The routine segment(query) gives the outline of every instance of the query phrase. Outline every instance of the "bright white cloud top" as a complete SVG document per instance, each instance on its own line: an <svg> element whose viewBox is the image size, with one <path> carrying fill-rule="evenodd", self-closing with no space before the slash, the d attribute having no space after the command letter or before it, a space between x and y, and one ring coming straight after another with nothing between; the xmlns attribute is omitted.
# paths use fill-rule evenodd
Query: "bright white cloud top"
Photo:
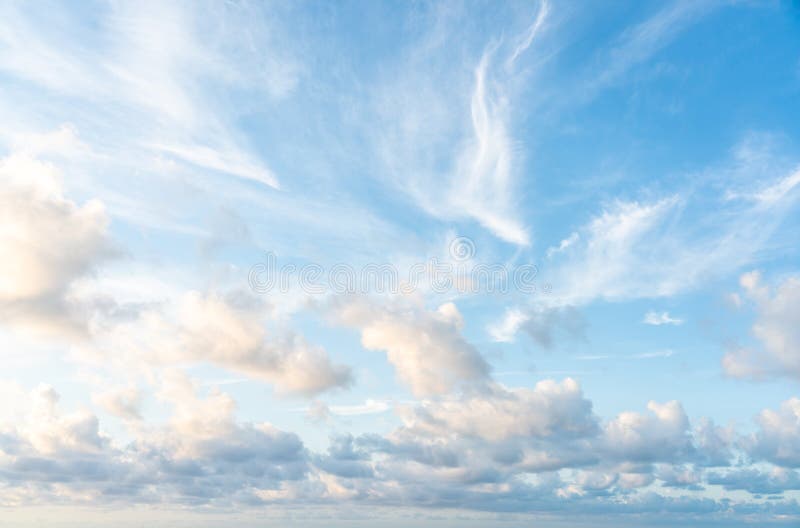
<svg viewBox="0 0 800 528"><path fill-rule="evenodd" d="M42 2L0 4L0 514L9 525L288 526L796 526L800 521L800 80L800 12L794 2L750 3L705 0L584 5L570 2L466 3Z"/></svg>

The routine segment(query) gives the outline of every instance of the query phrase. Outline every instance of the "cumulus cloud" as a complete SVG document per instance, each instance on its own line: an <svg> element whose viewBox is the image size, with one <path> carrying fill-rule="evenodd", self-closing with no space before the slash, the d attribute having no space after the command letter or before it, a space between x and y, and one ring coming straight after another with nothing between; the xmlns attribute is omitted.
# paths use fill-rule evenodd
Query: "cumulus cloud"
<svg viewBox="0 0 800 528"><path fill-rule="evenodd" d="M596 463L596 456L589 444L599 431L598 421L592 412L592 407L575 381L568 379L560 383L553 381L542 381L532 389L511 389L495 384L472 388L461 394L438 397L415 406L401 406L398 412L404 424L386 436L367 435L357 438L356 442L362 448L377 455L378 469L383 478L409 483L426 479L430 483L437 482L442 486L462 485L478 495L510 487L515 475L527 473L544 474L563 468Z"/></svg>
<svg viewBox="0 0 800 528"><path fill-rule="evenodd" d="M443 304L436 311L429 311L418 305L408 305L400 302L383 306L369 302L365 299L353 299L340 302L334 306L335 317L343 324L360 329L362 345L368 349L385 351L389 362L393 365L399 378L411 388L415 395L423 396L448 392L461 383L488 379L489 366L477 350L462 337L463 318L454 303Z"/></svg>
<svg viewBox="0 0 800 528"><path fill-rule="evenodd" d="M60 172L54 165L23 155L12 155L0 160L0 252L4 256L0 262L0 322L51 331L67 331L71 333L82 333L86 331L86 306L73 295L72 286L80 279L90 275L100 261L113 254L107 231L109 221L102 203L92 200L80 206L64 197L60 181Z"/></svg>
<svg viewBox="0 0 800 528"><path fill-rule="evenodd" d="M451 433L491 441L500 441L512 438L548 437L558 435L579 437L589 435L595 432L597 425L591 402L585 399L579 386L573 379L568 378L560 383L550 380L540 382L532 389L519 388L509 389L493 384L466 394L459 398L448 398L426 403L418 407L406 407L401 414L408 430L420 434L444 437Z"/></svg>
<svg viewBox="0 0 800 528"><path fill-rule="evenodd" d="M756 459L769 461L776 465L786 467L800 467L800 444L797 440L800 436L800 399L792 398L786 401L782 402L778 410L765 409L757 416L758 430L746 443L750 455Z"/></svg>
<svg viewBox="0 0 800 528"><path fill-rule="evenodd" d="M101 483L113 480L121 466L119 460L114 460L116 453L109 437L100 431L98 418L84 410L61 412L58 393L50 386L40 385L16 401L16 419L0 422L0 478L5 484L4 488L11 491L25 489L31 491L29 499L54 502L81 495L85 498L97 497ZM9 506L14 506L15 497L22 498L18 494L10 493L0 503Z"/></svg>
<svg viewBox="0 0 800 528"><path fill-rule="evenodd" d="M114 325L96 335L98 343L82 351L85 357L116 362L144 362L151 365L171 365L195 362L208 362L245 375L272 383L281 392L310 395L334 388L348 386L351 382L350 368L332 363L324 349L307 342L302 336L281 327L270 320L269 307L246 295L233 294L226 296L189 291L173 305L145 307L135 319Z"/></svg>
<svg viewBox="0 0 800 528"><path fill-rule="evenodd" d="M97 417L86 411L63 412L58 404L59 396L52 387L42 386L30 392L26 401L20 404L19 419L0 424L0 475L8 490L35 489L35 497L51 502L68 501L145 503L160 501L189 504L226 503L235 497L244 502L256 491L279 488L283 482L304 479L308 471L308 455L303 444L296 435L284 432L267 423L240 423L235 420L235 402L227 395L215 390L206 395L199 394L197 386L182 373L170 371L162 379L159 396L174 408L169 424L162 426L144 426L136 422L129 422L134 441L127 445L118 445L101 431Z"/></svg>
<svg viewBox="0 0 800 528"><path fill-rule="evenodd" d="M715 500L685 496L683 500L711 501L707 504L674 503L655 486L695 492L707 484L754 493L777 494L798 488L797 472L779 468L770 470L742 467L706 472L706 466L727 465L731 446L723 431L706 422L693 428L678 402L649 403L647 413L625 412L603 425L575 380L546 380L531 388L509 388L493 384L399 408L400 426L387 434L334 435L326 451L310 453L298 436L269 424L236 421L236 401L216 388L205 389L180 371L168 370L158 377L156 397L173 410L165 425L147 425L135 420L125 422L133 441L123 446L103 433L96 417L85 411L63 412L52 387L40 386L18 402L16 417L0 417L0 473L6 484L5 501L21 500L23 487L48 500L137 503L158 501L167 504L242 506L281 502L304 504L325 503L391 506L409 503L493 511L650 512L722 508ZM760 422L763 431L750 438L749 453L771 459L796 437L791 400L776 416L764 414ZM1 390L19 393L20 387L1 386ZM767 440L781 434L779 441Z"/></svg>
<svg viewBox="0 0 800 528"><path fill-rule="evenodd" d="M290 333L269 336L265 333L262 322L248 311L240 309L221 298L191 293L184 298L180 319L182 336L181 350L229 368L272 381L279 387L290 392L315 393L334 387L347 385L350 381L350 371L346 367L332 364L324 350L307 342L302 336Z"/></svg>
<svg viewBox="0 0 800 528"><path fill-rule="evenodd" d="M675 400L663 404L652 401L647 406L649 413L623 412L605 426L605 449L612 455L620 459L641 462L678 461L687 459L694 449L690 433L689 420L681 404Z"/></svg>
<svg viewBox="0 0 800 528"><path fill-rule="evenodd" d="M25 440L34 449L38 452L51 455L57 453L92 453L103 449L110 440L100 433L98 419L85 411L63 414L58 411L58 404L60 397L53 387L46 385L41 385L30 392L29 413L16 429L20 438Z"/></svg>
<svg viewBox="0 0 800 528"><path fill-rule="evenodd" d="M386 436L364 435L353 440L360 450L372 453L372 467L377 477L407 485L426 485L430 494L456 493L454 486L459 486L457 496L481 502L491 496L511 501L523 500L524 491L514 487L518 478L544 482L559 472L560 478L547 484L548 496L565 498L609 497L658 482L669 488L701 489L705 467L727 466L732 456L730 434L702 419L694 429L679 402L649 403L647 413L625 412L604 424L592 411L592 405L574 380L566 379L560 383L550 380L538 383L533 389L509 388L493 384L473 388L460 394L438 397L415 406L400 406L398 413L404 423Z"/></svg>
<svg viewBox="0 0 800 528"><path fill-rule="evenodd" d="M800 279L793 277L787 278L774 288L763 284L760 272L754 271L741 275L740 282L745 298L754 304L756 311L756 320L751 331L761 344L759 348L740 347L730 351L723 357L723 367L726 373L735 377L747 377L760 378L774 376L800 377Z"/></svg>
<svg viewBox="0 0 800 528"><path fill-rule="evenodd" d="M228 395L213 387L204 398L194 381L180 371L170 370L163 378L161 387L157 395L174 407L166 442L175 443L171 446L176 456L189 459L200 458L213 462L218 457L224 461L243 462L247 459L256 459L260 453L264 455L266 460L284 459L292 461L296 459L302 460L304 454L302 444L296 435L282 432L269 424L240 424L235 421L236 402Z"/></svg>

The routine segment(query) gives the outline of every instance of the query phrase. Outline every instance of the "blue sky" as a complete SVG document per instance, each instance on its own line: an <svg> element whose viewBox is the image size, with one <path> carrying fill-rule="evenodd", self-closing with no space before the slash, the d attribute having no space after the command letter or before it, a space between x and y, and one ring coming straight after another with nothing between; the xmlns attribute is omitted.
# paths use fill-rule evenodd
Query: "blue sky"
<svg viewBox="0 0 800 528"><path fill-rule="evenodd" d="M169 2L3 3L0 7L0 441L0 512L16 524L147 525L327 526L336 518L341 526L790 526L800 521L800 246L800 10L789 1L549 2ZM364 278L377 269L398 281Z"/></svg>

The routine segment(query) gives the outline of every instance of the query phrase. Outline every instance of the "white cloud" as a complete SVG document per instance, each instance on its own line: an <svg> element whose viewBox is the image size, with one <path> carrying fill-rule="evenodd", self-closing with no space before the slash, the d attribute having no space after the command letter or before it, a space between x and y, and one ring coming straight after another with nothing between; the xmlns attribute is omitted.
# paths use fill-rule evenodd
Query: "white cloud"
<svg viewBox="0 0 800 528"><path fill-rule="evenodd" d="M548 15L550 7L547 0L542 0L539 4L538 11L533 22L529 27L524 37L515 48L506 61L506 68L511 69L514 65L515 61L530 47L534 39L544 28Z"/></svg>
<svg viewBox="0 0 800 528"><path fill-rule="evenodd" d="M785 198L800 184L800 168L792 173L778 180L748 194L736 193L732 192L728 194L728 198L746 199L754 201L766 207L776 204Z"/></svg>
<svg viewBox="0 0 800 528"><path fill-rule="evenodd" d="M683 319L673 317L667 312L657 312L651 310L646 313L642 322L645 324L657 326L666 325L680 325L684 322Z"/></svg>
<svg viewBox="0 0 800 528"><path fill-rule="evenodd" d="M341 416L354 416L375 414L379 414L387 411L392 408L391 402L382 400L367 399L364 403L351 405L331 405L330 408L331 413Z"/></svg>
<svg viewBox="0 0 800 528"><path fill-rule="evenodd" d="M693 449L689 420L680 403L674 400L663 404L652 401L648 403L648 414L625 412L620 414L605 426L605 449L614 456L624 460L637 462L678 461L687 459L692 453Z"/></svg>
<svg viewBox="0 0 800 528"><path fill-rule="evenodd" d="M17 430L37 451L47 454L53 454L61 451L94 452L102 448L109 440L99 432L98 422L96 418L84 411L62 414L58 412L58 404L60 397L52 387L47 385L41 385L30 393L28 402L30 413L24 421L19 424Z"/></svg>
<svg viewBox="0 0 800 528"><path fill-rule="evenodd" d="M278 502L307 505L329 500L362 505L397 505L409 502L483 510L529 510L532 504L542 511L609 508L614 511L664 511L663 497L649 506L638 503L656 490L651 485L696 491L705 483L707 467L727 466L731 459L731 434L703 420L693 429L679 402L649 403L647 413L625 412L603 425L575 380L543 381L532 388L510 388L491 384L400 408L401 426L386 435L336 435L325 453L310 453L297 436L269 424L236 421L236 401L216 388L206 390L179 370L168 370L156 377L157 395L173 411L164 425L145 425L135 420L126 422L134 441L120 446L102 432L96 417L85 411L65 412L59 408L57 392L44 385L16 400L14 413L0 418L0 471L6 483L5 501L70 499L72 503L148 503L156 498L164 504L187 504L229 507ZM785 465L798 464L790 448L797 433L797 401L789 400L777 412L765 410L759 418L760 430L744 442L750 456ZM752 473L752 484L742 484L742 468L709 475L709 482L754 493L777 493L797 488L797 475L777 468L763 478ZM30 492L27 499L18 493L23 486ZM20 387L8 387L15 394Z"/></svg>
<svg viewBox="0 0 800 528"><path fill-rule="evenodd" d="M235 294L226 296L189 291L176 302L143 307L135 317L96 329L95 344L83 346L79 352L84 360L123 365L170 365L207 362L273 384L279 392L310 395L334 388L348 386L352 381L349 367L332 363L324 349L307 342L302 336L283 328L271 319L268 306L249 296Z"/></svg>
<svg viewBox="0 0 800 528"><path fill-rule="evenodd" d="M226 172L247 179L262 183L274 188L279 188L278 180L272 171L249 158L243 153L228 148L222 151L211 147L196 145L154 145L153 148L166 152L192 164L217 171Z"/></svg>
<svg viewBox="0 0 800 528"><path fill-rule="evenodd" d="M259 6L216 4L206 6L209 17L199 17L191 4L184 2L118 2L93 14L92 29L80 43L64 37L72 32L87 31L87 26L69 9L51 6L60 26L56 32L47 26L47 21L13 3L5 5L0 20L0 41L4 44L0 57L0 69L39 85L48 93L92 103L99 112L114 116L125 111L125 145L116 144L112 155L117 159L124 153L137 168L141 160L141 150L129 151L133 144L158 153L166 144L174 156L189 163L277 187L277 178L264 162L249 149L232 124L227 101L220 100L214 86L253 91L278 100L294 90L302 69L295 59L275 46L277 31L264 26L263 18L252 16ZM115 143L119 138L107 137L104 142Z"/></svg>
<svg viewBox="0 0 800 528"><path fill-rule="evenodd" d="M463 52L463 62L476 65L468 72L451 68L453 50L448 44L448 29L439 23L422 45L409 51L409 58L401 67L404 75L387 79L376 96L381 118L377 149L395 185L431 215L448 220L474 220L501 240L521 246L530 245L530 234L520 213L519 183L520 157L513 133L515 91L522 78L514 70L515 63L541 32L548 10L546 2L540 8L532 25L525 30L511 50L494 40L485 46L477 61L474 53ZM447 93L441 91L440 86L450 87Z"/></svg>
<svg viewBox="0 0 800 528"><path fill-rule="evenodd" d="M581 87L580 98L590 98L603 89L624 79L627 72L650 59L671 42L684 30L703 19L704 16L724 3L716 0L677 0L670 2L650 17L624 31L619 37L612 48L602 56L602 66Z"/></svg>
<svg viewBox="0 0 800 528"><path fill-rule="evenodd" d="M557 254L563 252L580 240L580 235L576 232L561 241L558 246L554 246L547 249L546 254L547 258L551 258Z"/></svg>
<svg viewBox="0 0 800 528"><path fill-rule="evenodd" d="M752 334L760 341L761 347L740 347L730 351L723 357L723 367L726 373L735 377L751 377L760 378L774 376L784 376L800 378L800 307L800 279L793 277L786 278L782 283L773 288L762 283L761 275L756 271L741 275L740 282L745 298L755 305L757 318L752 328Z"/></svg>
<svg viewBox="0 0 800 528"><path fill-rule="evenodd" d="M32 158L43 156L53 155L62 158L78 158L87 156L92 154L91 147L81 140L76 127L70 124L62 124L58 129L44 132L33 132L9 133L10 147L12 152Z"/></svg>
<svg viewBox="0 0 800 528"><path fill-rule="evenodd" d="M649 403L647 413L625 412L604 424L592 411L592 405L575 381L567 379L561 382L546 379L532 388L509 388L495 384L475 386L462 393L443 396L397 409L404 424L385 436L370 434L347 441L348 448L326 458L324 467L352 477L350 483L364 495L411 497L427 496L426 502L456 500L458 504L495 504L501 499L505 508L519 501L574 498L629 497L635 488L647 488L654 482L671 488L699 489L707 467L727 466L733 458L731 433L701 419L694 429L679 402ZM531 485L538 482L543 488L532 489L518 488L521 479Z"/></svg>
<svg viewBox="0 0 800 528"><path fill-rule="evenodd" d="M208 395L199 394L196 384L181 373L172 371L163 376L159 396L174 408L168 424L161 426L144 426L136 421L128 421L129 432L135 439L127 446L118 445L100 430L98 418L85 411L63 412L58 404L59 396L52 387L42 386L30 392L27 398L18 402L19 418L12 422L0 422L0 473L3 477L4 489L19 497L15 492L24 489L30 491L26 500L96 504L125 501L129 504L154 502L206 504L217 502L225 504L238 495L248 495L255 489L275 489L283 482L304 479L308 470L308 455L300 439L294 434L284 432L267 423L240 423L235 420L235 403L227 394L212 390Z"/></svg>
<svg viewBox="0 0 800 528"><path fill-rule="evenodd" d="M779 410L765 409L756 418L759 429L745 443L750 455L757 460L766 460L779 466L796 468L800 467L800 445L797 440L800 436L800 399L792 398L781 403Z"/></svg>
<svg viewBox="0 0 800 528"><path fill-rule="evenodd" d="M409 386L415 395L422 396L448 392L461 383L484 380L488 377L489 366L477 350L463 338L460 332L463 325L461 314L453 303L442 304L436 311L427 311L423 307L399 302L385 306L370 303L365 299L352 299L334 306L335 315L340 323L360 329L362 345L368 349L385 351L389 362L395 367L398 377Z"/></svg>
<svg viewBox="0 0 800 528"><path fill-rule="evenodd" d="M670 357L674 355L674 351L668 349L666 350L640 353L631 357L638 359L663 358Z"/></svg>
<svg viewBox="0 0 800 528"><path fill-rule="evenodd" d="M453 193L449 198L455 211L462 211L478 220L482 225L504 240L520 245L528 245L529 236L522 224L512 216L512 176L513 166L511 142L507 125L506 109L501 95L494 99L487 77L491 60L491 53L486 51L475 71L475 85L471 103L471 115L474 138L458 157Z"/></svg>
<svg viewBox="0 0 800 528"><path fill-rule="evenodd" d="M12 155L0 160L0 252L4 256L0 262L0 316L7 322L49 331L61 330L76 333L84 332L86 323L81 302L73 298L71 290L76 281L92 274L97 264L113 254L107 231L109 221L103 204L93 200L80 206L64 197L60 182L60 173L54 165L23 155Z"/></svg>
<svg viewBox="0 0 800 528"><path fill-rule="evenodd" d="M680 207L680 200L675 196L651 203L619 202L613 205L591 220L584 228L579 243L571 244L559 255L561 262L554 263L556 276L552 278L554 294L563 297L565 301L582 304L598 297L611 299L632 295L640 296L669 294L681 286L675 282L681 278L672 276L674 264L653 252L668 251L672 246L660 232L670 215ZM658 245L653 244L660 237Z"/></svg>
<svg viewBox="0 0 800 528"><path fill-rule="evenodd" d="M552 257L552 274L542 278L553 285L552 293L548 298L550 303L580 305L599 299L615 301L636 298L651 298L669 296L694 288L706 278L723 276L736 271L753 260L766 245L798 197L795 193L787 192L769 203L745 204L713 203L725 213L702 219L700 227L687 219L696 207L709 207L698 194L675 195L646 203L619 201L607 207L580 230L580 239Z"/></svg>
<svg viewBox="0 0 800 528"><path fill-rule="evenodd" d="M512 438L528 438L560 436L584 436L593 433L597 426L591 403L585 399L579 386L574 380L568 378L560 383L550 380L539 382L533 389L519 388L508 389L499 385L489 385L484 389L464 394L460 397L442 399L425 403L416 407L404 407L401 413L407 431L425 436L444 437L451 434L480 438L490 442L497 442Z"/></svg>
<svg viewBox="0 0 800 528"><path fill-rule="evenodd" d="M487 329L494 341L508 343L513 342L516 335L520 327L530 318L523 311L517 308L507 309L502 319L496 323L491 324Z"/></svg>

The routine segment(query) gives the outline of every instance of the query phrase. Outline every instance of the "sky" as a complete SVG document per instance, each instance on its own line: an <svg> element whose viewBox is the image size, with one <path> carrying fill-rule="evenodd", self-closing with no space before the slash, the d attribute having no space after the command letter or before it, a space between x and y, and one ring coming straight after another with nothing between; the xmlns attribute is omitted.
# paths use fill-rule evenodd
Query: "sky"
<svg viewBox="0 0 800 528"><path fill-rule="evenodd" d="M695 0L656 2L482 2L10 1L0 4L0 524L19 526L317 527L678 527L796 526L800 520L800 4L791 1Z"/></svg>

